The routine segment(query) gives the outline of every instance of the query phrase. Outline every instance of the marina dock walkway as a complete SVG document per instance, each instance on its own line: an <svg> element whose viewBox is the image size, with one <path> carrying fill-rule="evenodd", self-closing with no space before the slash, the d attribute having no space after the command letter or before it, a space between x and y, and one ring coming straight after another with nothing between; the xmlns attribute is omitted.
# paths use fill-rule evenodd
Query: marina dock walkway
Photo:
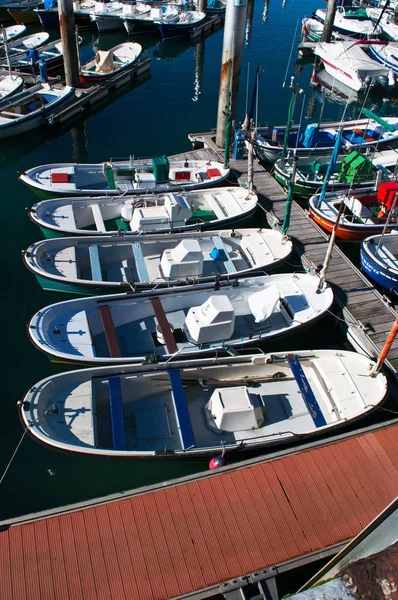
<svg viewBox="0 0 398 600"><path fill-rule="evenodd" d="M333 286L338 310L342 312L338 316L339 322L350 340L358 350L363 351L376 358L383 346L398 314L390 302L375 289L373 285L349 259L335 244L325 279ZM318 271L325 258L328 246L329 235L325 232L309 217L308 212L297 203L293 201L288 233L305 270L312 272ZM278 228L282 225L286 203L286 193L268 172L254 159L253 185L269 225ZM209 157L224 161L223 152L213 142L214 133L189 134L190 139L205 143L205 148L192 151L199 158ZM230 160L230 165L240 183L247 184L248 159L238 160ZM395 339L389 353L387 363L394 375L398 376L398 339ZM187 156L186 152L180 156Z"/></svg>
<svg viewBox="0 0 398 600"><path fill-rule="evenodd" d="M331 441L313 444L182 479L89 502L0 522L0 600L100 599L164 600L203 591L189 598L206 598L212 593L233 591L244 583L261 581L270 590L277 574L336 553L366 526L396 497L398 485L398 419L390 423L335 438Z"/></svg>

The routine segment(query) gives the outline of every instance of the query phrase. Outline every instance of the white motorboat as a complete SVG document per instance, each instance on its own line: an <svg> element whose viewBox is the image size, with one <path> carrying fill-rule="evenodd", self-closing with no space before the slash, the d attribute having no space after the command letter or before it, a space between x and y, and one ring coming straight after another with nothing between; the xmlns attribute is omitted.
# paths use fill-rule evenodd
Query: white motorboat
<svg viewBox="0 0 398 600"><path fill-rule="evenodd" d="M24 82L20 76L16 75L0 75L0 101L16 93L22 89Z"/></svg>
<svg viewBox="0 0 398 600"><path fill-rule="evenodd" d="M224 227L243 221L256 210L258 199L257 195L242 187L222 187L200 190L182 191L148 195L106 197L61 198L43 201L33 205L28 212L29 216L40 228L46 237L53 237L59 235L105 235L109 236L121 233L126 236L142 233L165 233L171 231L184 231Z"/></svg>
<svg viewBox="0 0 398 600"><path fill-rule="evenodd" d="M53 375L36 383L19 404L22 421L28 432L39 441L61 450L93 455L144 458L209 456L253 449L265 449L283 444L311 439L320 434L331 433L358 420L380 406L388 391L388 382L384 373L370 374L375 363L362 354L342 350L312 350L198 360L136 367L130 365L82 369Z"/></svg>
<svg viewBox="0 0 398 600"><path fill-rule="evenodd" d="M115 74L132 66L138 59L142 52L142 45L132 42L127 42L118 45L106 51L98 50L94 58L82 66L80 72L80 81L88 83L93 82L98 83L111 77Z"/></svg>
<svg viewBox="0 0 398 600"><path fill-rule="evenodd" d="M164 192L171 190L184 190L213 187L223 182L232 173L230 168L224 168L223 163L212 160L174 160L163 156L152 158L143 159L131 157L127 160L111 160L107 162L90 164L80 163L64 163L40 165L29 169L20 175L20 180L32 187L40 197L52 198L58 196L117 196L123 194L136 194Z"/></svg>
<svg viewBox="0 0 398 600"><path fill-rule="evenodd" d="M389 79L389 69L371 58L358 45L354 45L350 42L344 42L340 41L331 43L322 42L317 44L314 49L314 53L322 60L325 70L336 79L340 81L356 91L368 89L366 88L378 86L385 88L395 83Z"/></svg>
<svg viewBox="0 0 398 600"><path fill-rule="evenodd" d="M356 19L346 15L346 10L344 6L337 6L333 27L334 31L340 34L358 39L378 39L382 32L381 27L372 22L369 17L368 19L360 18ZM326 9L317 9L313 14L313 18L314 18L324 25L326 16Z"/></svg>
<svg viewBox="0 0 398 600"><path fill-rule="evenodd" d="M305 273L287 273L218 282L214 284L196 284L184 287L80 298L61 302L41 308L31 319L28 326L29 336L36 347L48 355L52 361L96 365L106 364L139 363L164 360L213 354L224 349L259 345L305 329L326 314L333 302L333 292L330 286L322 286L319 277Z"/></svg>
<svg viewBox="0 0 398 600"><path fill-rule="evenodd" d="M0 29L0 45L4 44L4 40L5 41L9 42L23 34L26 30L26 25L22 24L17 24L9 26Z"/></svg>
<svg viewBox="0 0 398 600"><path fill-rule="evenodd" d="M56 238L38 241L27 248L23 255L25 265L37 278L43 289L88 295L134 289L168 287L250 275L255 272L263 272L273 270L289 257L293 249L292 242L275 229L235 229L207 232L197 232L180 234L133 236Z"/></svg>

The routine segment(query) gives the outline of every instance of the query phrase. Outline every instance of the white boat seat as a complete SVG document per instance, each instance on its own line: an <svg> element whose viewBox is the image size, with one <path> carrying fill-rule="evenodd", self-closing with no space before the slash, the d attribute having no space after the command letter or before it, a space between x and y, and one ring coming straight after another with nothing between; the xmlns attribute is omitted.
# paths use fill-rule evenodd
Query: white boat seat
<svg viewBox="0 0 398 600"><path fill-rule="evenodd" d="M99 250L97 245L90 245L88 249L89 249L89 256L91 272L93 281L103 281L99 255Z"/></svg>
<svg viewBox="0 0 398 600"><path fill-rule="evenodd" d="M137 271L138 278L140 282L145 282L150 280L145 263L141 245L138 241L137 243L132 244L134 258Z"/></svg>
<svg viewBox="0 0 398 600"><path fill-rule="evenodd" d="M385 245L381 245L378 251L380 258L385 259L383 260L388 261L393 268L397 268L398 266L398 259L396 255L395 257Z"/></svg>
<svg viewBox="0 0 398 600"><path fill-rule="evenodd" d="M113 445L114 449L119 450L126 450L126 439L124 425L123 403L122 398L120 377L113 377L108 380L111 422Z"/></svg>
<svg viewBox="0 0 398 600"><path fill-rule="evenodd" d="M98 231L102 232L106 232L105 224L103 220L100 208L98 204L92 204L91 207L97 230Z"/></svg>
<svg viewBox="0 0 398 600"><path fill-rule="evenodd" d="M195 440L186 400L179 370L170 370L168 373L171 385L171 393L176 415L179 433L183 449L187 449L195 446Z"/></svg>
<svg viewBox="0 0 398 600"><path fill-rule="evenodd" d="M217 219L223 219L228 216L228 214L224 214L224 212L219 204L216 200L213 195L209 194L205 194L204 197L205 199L208 203L210 208L214 213L216 215Z"/></svg>
<svg viewBox="0 0 398 600"><path fill-rule="evenodd" d="M226 268L227 272L231 274L236 273L236 268L231 259L228 252L225 247L223 241L221 237L217 235L218 236L212 236L212 240L216 248L220 250L223 250L227 259L228 260L222 261Z"/></svg>

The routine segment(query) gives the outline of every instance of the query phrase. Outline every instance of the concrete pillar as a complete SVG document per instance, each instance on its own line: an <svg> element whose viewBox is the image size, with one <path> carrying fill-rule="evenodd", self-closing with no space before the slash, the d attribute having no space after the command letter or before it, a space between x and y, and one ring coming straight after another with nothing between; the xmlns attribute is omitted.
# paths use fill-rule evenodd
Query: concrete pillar
<svg viewBox="0 0 398 600"><path fill-rule="evenodd" d="M322 34L321 42L330 42L332 33L333 27L337 6L337 0L328 0L326 13L325 18L325 22Z"/></svg>
<svg viewBox="0 0 398 600"><path fill-rule="evenodd" d="M216 138L216 145L223 149L225 145L225 137L227 129L227 121L235 119L237 99L238 95L241 63L245 24L247 5L246 0L227 0L224 29L224 34L218 108Z"/></svg>
<svg viewBox="0 0 398 600"><path fill-rule="evenodd" d="M66 85L77 88L80 87L79 72L79 64L75 30L75 24L73 6L73 0L58 0L58 6L60 29L63 51L65 74Z"/></svg>

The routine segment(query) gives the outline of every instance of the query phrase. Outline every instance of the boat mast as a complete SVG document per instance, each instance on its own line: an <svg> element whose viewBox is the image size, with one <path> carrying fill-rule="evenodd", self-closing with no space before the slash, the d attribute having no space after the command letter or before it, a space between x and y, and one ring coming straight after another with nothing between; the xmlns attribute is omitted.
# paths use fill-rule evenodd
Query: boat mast
<svg viewBox="0 0 398 600"><path fill-rule="evenodd" d="M387 339L379 355L377 362L374 366L371 371L370 376L374 377L379 373L385 360L393 342L398 332L398 317L397 317L391 329Z"/></svg>
<svg viewBox="0 0 398 600"><path fill-rule="evenodd" d="M4 47L6 55L7 64L10 75L12 78L12 70L10 60L8 45L7 38L7 34L2 24L1 29L3 40Z"/></svg>

